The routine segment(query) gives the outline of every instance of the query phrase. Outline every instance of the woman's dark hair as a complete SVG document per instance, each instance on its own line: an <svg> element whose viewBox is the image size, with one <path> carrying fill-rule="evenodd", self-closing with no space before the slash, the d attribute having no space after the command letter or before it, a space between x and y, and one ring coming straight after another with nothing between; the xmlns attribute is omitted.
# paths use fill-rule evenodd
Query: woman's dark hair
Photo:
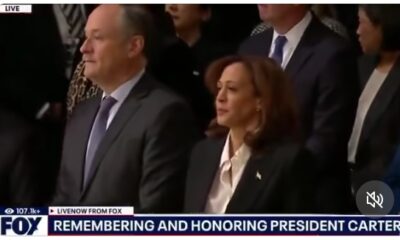
<svg viewBox="0 0 400 240"><path fill-rule="evenodd" d="M360 5L359 8L364 11L371 22L376 26L380 26L382 33L382 41L380 49L384 51L395 51L400 50L400 5L396 4L366 4L364 5Z"/></svg>
<svg viewBox="0 0 400 240"><path fill-rule="evenodd" d="M244 142L255 152L259 152L265 150L265 146L271 143L285 139L297 139L298 119L292 84L287 78L280 66L271 59L263 57L247 56L228 56L215 61L211 64L206 73L205 78L206 84L210 92L215 96L218 94L217 84L225 68L235 63L242 63L252 76L251 81L255 90L254 94L261 99L261 115L259 128L254 132L248 132L245 137ZM213 118L206 133L210 137L219 137L226 136L228 129L219 125Z"/></svg>

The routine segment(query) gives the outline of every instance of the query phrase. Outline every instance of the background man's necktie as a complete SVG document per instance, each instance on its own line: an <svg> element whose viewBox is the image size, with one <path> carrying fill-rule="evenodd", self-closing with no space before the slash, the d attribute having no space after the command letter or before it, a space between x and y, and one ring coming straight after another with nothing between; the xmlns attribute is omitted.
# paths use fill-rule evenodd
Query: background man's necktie
<svg viewBox="0 0 400 240"><path fill-rule="evenodd" d="M274 51L271 57L280 65L282 65L283 55L283 49L287 41L287 38L284 36L279 36L274 40L275 46Z"/></svg>

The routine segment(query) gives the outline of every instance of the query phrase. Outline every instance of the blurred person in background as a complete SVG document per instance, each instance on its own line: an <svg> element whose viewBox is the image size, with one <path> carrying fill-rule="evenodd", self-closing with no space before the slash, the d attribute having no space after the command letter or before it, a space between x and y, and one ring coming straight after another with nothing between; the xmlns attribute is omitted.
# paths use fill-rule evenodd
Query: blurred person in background
<svg viewBox="0 0 400 240"><path fill-rule="evenodd" d="M3 101L17 112L27 118L48 121L62 121L64 116L64 107L63 103L67 92L68 81L71 77L72 71L77 63L75 59L80 59L79 44L84 34L83 28L87 17L94 5L74 4L40 4L32 5L32 13L23 15L0 15L0 24L3 32L0 41L2 46L6 46L0 57L1 64L4 68L2 75L5 92L2 96Z"/></svg>
<svg viewBox="0 0 400 240"><path fill-rule="evenodd" d="M212 61L229 53L228 48L219 42L216 41L207 34L205 30L206 24L212 19L212 6L207 4L165 4L165 11L171 15L176 33L177 36L185 42L190 49L194 62L192 73L194 77L194 83L198 94L194 106L197 117L201 123L201 127L204 131L214 115L212 97L207 90L204 83L204 72L207 67Z"/></svg>
<svg viewBox="0 0 400 240"><path fill-rule="evenodd" d="M0 15L0 22L2 33L0 40L2 46L6 46L0 55L0 60L2 68L1 76L3 84L4 93L0 97L4 104L14 110L14 112L26 118L34 120L41 119L50 108L59 108L57 103L62 102L66 93L67 79L65 73L65 54L56 19L53 10L53 5L32 5L32 14L16 15L12 14Z"/></svg>
<svg viewBox="0 0 400 240"><path fill-rule="evenodd" d="M214 62L207 70L206 79L208 87L215 96L216 116L207 132L208 138L196 144L192 152L186 181L185 202L185 212L192 213L307 213L316 211L314 202L316 178L313 159L309 153L298 145L296 141L297 127L297 113L292 90L292 85L277 64L273 60L259 57L235 56L228 56Z"/></svg>
<svg viewBox="0 0 400 240"><path fill-rule="evenodd" d="M0 206L21 206L46 205L49 199L45 199L48 194L47 190L43 185L43 178L38 170L41 169L45 155L44 146L40 146L41 140L38 133L33 125L23 119L2 106L0 108L0 186L1 190L0 199Z"/></svg>
<svg viewBox="0 0 400 240"><path fill-rule="evenodd" d="M316 157L316 169L322 180L319 185L320 191L317 202L321 211L326 212L339 213L351 211L353 206L350 184L350 173L347 163L347 144L353 123L358 95L357 82L357 69L356 58L351 49L348 41L342 38L320 22L312 13L309 5L293 4L258 4L261 19L271 24L272 28L259 34L250 37L243 42L239 50L240 54L261 56L273 58L284 70L294 85L296 103L300 110L300 126L301 136L306 146Z"/></svg>
<svg viewBox="0 0 400 240"><path fill-rule="evenodd" d="M333 5L327 4L314 4L311 6L312 10L312 11L319 20L325 25L336 33L345 38L349 38L348 31L344 25L340 22L337 19L337 14ZM262 22L256 26L252 31L250 35L252 36L263 32L272 27L268 22Z"/></svg>
<svg viewBox="0 0 400 240"><path fill-rule="evenodd" d="M395 155L396 146L399 144L400 100L400 21L398 15L400 11L400 5L371 5L359 5L359 25L357 31L360 44L364 54L359 60L359 82L362 93L359 99L356 118L348 145L348 160L353 169L352 185L355 191L364 183L371 180L381 180L387 174L389 179L393 175L388 173L399 169L391 169L390 165Z"/></svg>
<svg viewBox="0 0 400 240"><path fill-rule="evenodd" d="M47 145L45 152L47 162L43 161L42 167L44 174L40 177L45 177L45 184L41 186L43 198L49 199L53 194L61 154L62 138L64 130L65 110L64 102L67 90L68 82L75 57L79 55L78 44L83 35L83 28L87 14L90 10L91 6L80 4L33 4L31 14L0 14L0 26L2 33L0 44L3 48L0 55L0 61L1 71L0 76L2 84L0 100L4 106L34 127L46 141Z"/></svg>
<svg viewBox="0 0 400 240"><path fill-rule="evenodd" d="M221 44L215 41L208 35L204 31L205 26L212 17L212 6L205 4L166 4L165 10L171 15L177 36L185 42L190 47L195 58L196 64L193 70L194 75L202 77L207 66L214 60L228 53Z"/></svg>

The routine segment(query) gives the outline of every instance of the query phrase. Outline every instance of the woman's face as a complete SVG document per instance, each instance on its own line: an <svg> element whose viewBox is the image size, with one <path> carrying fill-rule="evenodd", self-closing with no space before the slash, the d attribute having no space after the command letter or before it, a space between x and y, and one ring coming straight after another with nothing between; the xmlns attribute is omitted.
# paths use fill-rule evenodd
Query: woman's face
<svg viewBox="0 0 400 240"><path fill-rule="evenodd" d="M359 8L358 15L359 19L359 23L357 31L359 41L361 46L364 53L375 53L379 52L381 43L382 41L382 34L381 27L377 25L375 25L371 22L366 13L362 8Z"/></svg>
<svg viewBox="0 0 400 240"><path fill-rule="evenodd" d="M242 63L233 63L225 68L217 84L218 91L215 102L217 114L217 121L219 125L231 128L243 128L248 129L258 123L258 115L260 111L260 99L256 96L254 87L251 80L252 77L250 73Z"/></svg>

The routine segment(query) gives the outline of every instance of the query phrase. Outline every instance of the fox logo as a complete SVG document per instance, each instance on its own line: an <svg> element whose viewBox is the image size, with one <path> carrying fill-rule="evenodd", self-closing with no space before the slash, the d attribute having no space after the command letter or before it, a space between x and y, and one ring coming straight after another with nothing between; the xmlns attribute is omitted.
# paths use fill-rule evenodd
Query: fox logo
<svg viewBox="0 0 400 240"><path fill-rule="evenodd" d="M2 217L1 219L0 228L1 232L0 230L1 235L10 235L10 231L11 231L17 235L33 235L34 232L38 229L38 225L41 221L41 217Z"/></svg>

